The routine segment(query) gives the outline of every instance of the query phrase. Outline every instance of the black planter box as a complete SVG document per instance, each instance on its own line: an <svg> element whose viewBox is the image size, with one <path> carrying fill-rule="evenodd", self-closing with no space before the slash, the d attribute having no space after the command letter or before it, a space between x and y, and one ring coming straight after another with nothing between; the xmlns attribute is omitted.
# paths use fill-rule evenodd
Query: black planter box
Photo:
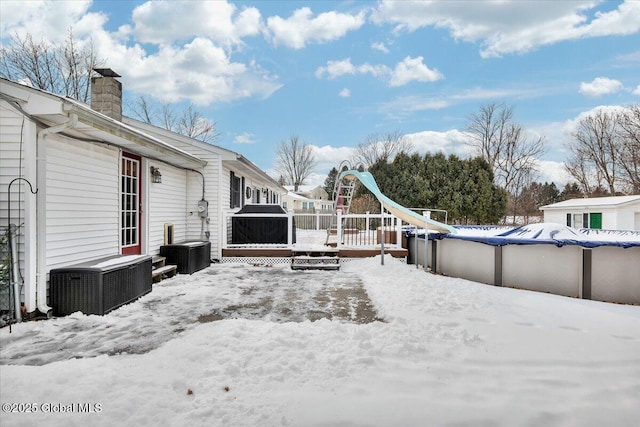
<svg viewBox="0 0 640 427"><path fill-rule="evenodd" d="M78 311L88 314L94 314L103 315L146 294L152 290L152 257L143 255L116 255L71 266L50 270L50 304L53 309L54 316L63 316Z"/></svg>
<svg viewBox="0 0 640 427"><path fill-rule="evenodd" d="M166 257L166 263L177 265L177 271L181 274L191 274L210 266L210 262L211 243L208 241L187 241L180 243L160 246L160 255Z"/></svg>

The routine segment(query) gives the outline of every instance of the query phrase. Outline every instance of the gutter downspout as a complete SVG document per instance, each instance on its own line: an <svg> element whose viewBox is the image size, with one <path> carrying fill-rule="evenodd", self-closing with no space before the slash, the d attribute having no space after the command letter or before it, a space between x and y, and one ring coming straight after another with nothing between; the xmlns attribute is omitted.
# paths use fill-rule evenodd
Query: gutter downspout
<svg viewBox="0 0 640 427"><path fill-rule="evenodd" d="M39 190L37 196L37 260L36 283L36 307L41 313L49 315L49 313L52 309L47 304L46 298L47 284L46 217L46 136L64 131L74 127L78 121L78 116L74 113L70 113L68 121L63 123L43 129L37 133L37 187ZM69 107L65 104L62 108L66 110Z"/></svg>

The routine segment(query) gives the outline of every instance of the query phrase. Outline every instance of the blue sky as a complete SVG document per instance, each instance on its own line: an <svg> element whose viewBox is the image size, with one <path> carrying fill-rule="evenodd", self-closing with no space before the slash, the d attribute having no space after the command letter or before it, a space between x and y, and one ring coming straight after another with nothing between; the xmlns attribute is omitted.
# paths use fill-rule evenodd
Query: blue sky
<svg viewBox="0 0 640 427"><path fill-rule="evenodd" d="M230 2L56 1L2 2L0 6L3 43L8 34L28 32L58 42L70 26L81 40L91 39L108 66L121 74L127 102L140 95L175 103L178 110L191 101L206 118L215 122L220 133L219 145L241 153L268 172L273 173L277 143L295 134L315 148L318 167L307 184L321 184L330 168L351 155L355 146L374 133L403 132L413 143L416 150L471 155L464 132L470 115L487 103L502 102L515 108L515 119L533 136L544 135L547 151L540 161L541 180L553 180L562 186L567 179L562 164L573 127L580 118L599 107L616 108L640 102L640 1L473 1L432 2L296 1L246 1Z"/></svg>

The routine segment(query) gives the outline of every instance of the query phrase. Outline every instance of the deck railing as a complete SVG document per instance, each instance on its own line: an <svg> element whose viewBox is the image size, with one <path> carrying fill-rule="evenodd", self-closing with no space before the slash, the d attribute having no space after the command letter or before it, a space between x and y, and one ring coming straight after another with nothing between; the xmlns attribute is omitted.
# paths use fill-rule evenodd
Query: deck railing
<svg viewBox="0 0 640 427"><path fill-rule="evenodd" d="M380 244L382 239L382 225L384 222L384 235L385 245L401 244L402 238L402 221L391 214L351 214L343 215L338 213L337 227L333 230L329 230L329 241L337 246L375 246ZM226 234L223 238L225 248L243 246L248 244L232 244L232 217L255 218L287 218L288 237L286 246L291 246L293 242L293 225L295 224L296 230L328 230L331 224L333 214L321 213L296 213L289 211L285 214L268 214L250 213L226 215L224 221Z"/></svg>

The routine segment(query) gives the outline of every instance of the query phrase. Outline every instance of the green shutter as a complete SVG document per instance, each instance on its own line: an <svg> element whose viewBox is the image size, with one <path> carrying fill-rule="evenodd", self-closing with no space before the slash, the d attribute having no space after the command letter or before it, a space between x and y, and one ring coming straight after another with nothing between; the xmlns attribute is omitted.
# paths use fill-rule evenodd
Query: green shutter
<svg viewBox="0 0 640 427"><path fill-rule="evenodd" d="M595 229L601 229L602 227L602 213L590 213L590 227L588 228Z"/></svg>

